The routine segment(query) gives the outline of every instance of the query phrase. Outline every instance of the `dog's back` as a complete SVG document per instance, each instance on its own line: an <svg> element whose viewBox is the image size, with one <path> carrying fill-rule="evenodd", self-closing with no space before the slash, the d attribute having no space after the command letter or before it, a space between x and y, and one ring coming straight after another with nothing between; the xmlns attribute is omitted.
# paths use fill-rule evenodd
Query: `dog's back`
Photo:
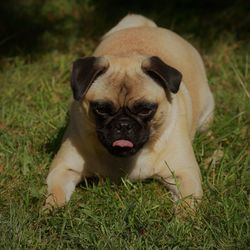
<svg viewBox="0 0 250 250"><path fill-rule="evenodd" d="M157 26L154 22L149 19L144 17L144 16L134 14L130 14L126 16L125 16L119 23L104 35L103 38L105 38L110 35L110 34L120 30L128 28L141 27L157 27Z"/></svg>

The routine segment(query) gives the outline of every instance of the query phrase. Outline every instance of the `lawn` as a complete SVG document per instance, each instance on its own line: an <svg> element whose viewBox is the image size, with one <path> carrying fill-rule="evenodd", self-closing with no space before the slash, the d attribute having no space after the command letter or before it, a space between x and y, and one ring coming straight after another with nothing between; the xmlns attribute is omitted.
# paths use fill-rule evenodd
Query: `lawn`
<svg viewBox="0 0 250 250"><path fill-rule="evenodd" d="M1 59L0 80L0 249L248 249L250 243L249 202L250 180L250 95L249 42L236 39L233 34L228 33L208 42L204 37L191 36L185 33L186 38L198 47L205 61L209 82L216 101L215 119L212 127L206 134L197 134L194 143L195 153L201 169L203 180L204 199L196 216L180 221L174 217L171 196L161 184L154 180L132 183L125 179L120 185L114 184L108 180L101 182L90 180L83 183L79 186L66 207L48 214L41 213L41 208L45 200L46 188L45 182L51 161L59 146L61 137L67 122L67 113L72 97L69 83L71 63L80 54L90 54L97 43L95 39L82 37L76 48L72 46L66 51L55 49L33 55L24 54L6 55Z"/></svg>

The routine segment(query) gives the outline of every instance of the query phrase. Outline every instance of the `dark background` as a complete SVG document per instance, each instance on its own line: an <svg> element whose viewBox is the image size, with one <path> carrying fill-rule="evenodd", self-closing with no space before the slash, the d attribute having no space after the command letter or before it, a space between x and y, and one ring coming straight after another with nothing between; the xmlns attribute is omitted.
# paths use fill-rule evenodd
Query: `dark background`
<svg viewBox="0 0 250 250"><path fill-rule="evenodd" d="M67 51L81 38L89 38L95 40L111 27L125 15L128 13L139 13L151 18L159 25L169 28L183 35L201 38L204 47L209 45L215 39L230 34L236 40L242 40L246 41L249 37L250 17L250 5L248 0L221 0L216 1L200 0L153 0L151 1L139 0L134 1L130 0L125 1L117 0L19 0L0 1L0 54L10 56L18 54L31 54L34 52L42 52L54 49Z"/></svg>

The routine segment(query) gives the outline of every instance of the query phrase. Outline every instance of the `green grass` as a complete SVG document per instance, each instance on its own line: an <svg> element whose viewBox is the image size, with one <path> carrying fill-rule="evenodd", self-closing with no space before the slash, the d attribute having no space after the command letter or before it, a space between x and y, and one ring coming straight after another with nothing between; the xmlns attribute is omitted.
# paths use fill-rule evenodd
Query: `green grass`
<svg viewBox="0 0 250 250"><path fill-rule="evenodd" d="M46 193L45 179L48 173L49 165L58 147L63 130L66 124L68 107L71 99L71 93L69 85L69 74L72 60L77 56L75 49L67 53L52 52L34 57L24 56L5 58L1 59L0 86L0 230L0 249L247 249L250 244L249 204L250 162L249 134L250 120L249 82L250 78L249 65L249 46L245 43L237 41L229 37L212 41L213 46L202 51L205 59L210 84L216 100L215 120L211 130L204 134L198 134L194 142L195 152L202 172L203 180L204 198L197 216L181 222L175 218L170 195L162 185L155 181L138 182L133 184L125 179L120 186L107 181L103 183L89 182L81 184L73 195L69 204L64 208L47 215L40 212ZM95 44L83 47L83 53L90 54ZM193 38L193 43L200 44L199 40Z"/></svg>

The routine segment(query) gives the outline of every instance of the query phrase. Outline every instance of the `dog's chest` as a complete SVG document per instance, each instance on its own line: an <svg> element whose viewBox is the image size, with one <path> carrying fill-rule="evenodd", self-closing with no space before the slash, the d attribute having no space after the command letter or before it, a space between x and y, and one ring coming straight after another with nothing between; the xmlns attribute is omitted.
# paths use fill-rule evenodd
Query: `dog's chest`
<svg viewBox="0 0 250 250"><path fill-rule="evenodd" d="M91 172L95 175L109 178L114 180L118 180L123 177L127 177L131 180L141 180L149 178L155 175L157 171L157 168L155 164L155 159L154 155L150 154L144 154L136 158L131 159L123 158L107 158L109 159L101 158L95 158L95 162L92 162L91 167Z"/></svg>
<svg viewBox="0 0 250 250"><path fill-rule="evenodd" d="M141 155L137 160L136 163L129 174L128 173L128 178L132 180L142 180L153 177L157 172L157 166L155 163L155 156L151 154L143 154L145 155Z"/></svg>
<svg viewBox="0 0 250 250"><path fill-rule="evenodd" d="M129 178L131 180L143 180L151 177L155 175L156 171L156 167L154 166L154 162L155 162L151 154L149 155L144 155L139 157L133 162L131 162L131 165L121 164L120 163L121 169L125 170L125 176ZM112 169L115 166L110 165Z"/></svg>

